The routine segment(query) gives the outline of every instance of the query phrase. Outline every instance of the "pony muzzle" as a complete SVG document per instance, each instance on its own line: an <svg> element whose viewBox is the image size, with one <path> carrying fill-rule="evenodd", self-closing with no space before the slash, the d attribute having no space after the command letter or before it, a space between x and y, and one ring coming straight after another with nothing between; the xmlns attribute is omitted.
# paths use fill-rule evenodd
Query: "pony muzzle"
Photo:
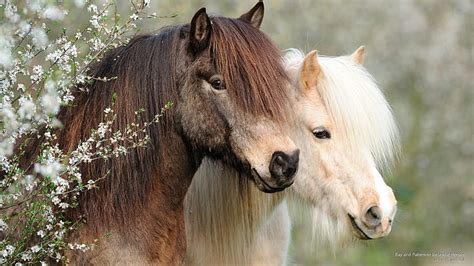
<svg viewBox="0 0 474 266"><path fill-rule="evenodd" d="M264 192L269 193L279 192L292 185L294 181L294 177L298 169L299 159L299 150L297 149L290 154L285 153L281 151L274 152L272 155L269 166L269 171L270 175L261 176L255 167L251 169L251 175L258 189Z"/></svg>
<svg viewBox="0 0 474 266"><path fill-rule="evenodd" d="M291 154L293 155L288 155L282 152L275 152L272 156L269 167L270 172L270 176L262 177L257 170L258 169L252 168L251 171L251 175L258 189L264 192L268 193L272 193L279 192L292 185L294 181L294 177L297 171L299 159L299 150L297 150Z"/></svg>
<svg viewBox="0 0 474 266"><path fill-rule="evenodd" d="M353 232L356 237L362 240L369 240L373 239L382 238L386 236L390 233L391 229L392 222L392 218L388 217L384 217L380 207L375 205L368 208L364 211L360 217L354 215L348 214L349 219L351 227Z"/></svg>

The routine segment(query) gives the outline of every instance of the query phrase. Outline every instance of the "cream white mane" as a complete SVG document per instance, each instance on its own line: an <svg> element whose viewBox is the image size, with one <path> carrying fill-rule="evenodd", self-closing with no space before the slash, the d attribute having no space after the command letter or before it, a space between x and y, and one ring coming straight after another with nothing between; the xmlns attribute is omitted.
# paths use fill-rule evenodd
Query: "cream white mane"
<svg viewBox="0 0 474 266"><path fill-rule="evenodd" d="M362 150L367 148L379 166L386 167L397 156L399 149L399 133L391 109L382 92L378 87L374 79L362 65L352 62L349 56L336 57L318 56L323 78L318 85L319 92L338 132L342 132L347 140L346 147L353 147L353 150ZM306 54L296 49L288 49L285 55L285 64L288 72L296 77Z"/></svg>
<svg viewBox="0 0 474 266"><path fill-rule="evenodd" d="M257 264L255 254L262 254L266 260L269 256L262 250L275 248L281 256L286 256L286 252L279 252L287 247L289 243L274 243L269 247L260 246L258 238L269 239L274 239L276 235L289 235L291 226L284 200L285 192L270 194L264 193L259 190L231 167L219 161L215 161L206 157L194 177L185 199L185 209L187 248L187 265L234 265L241 264L246 265ZM281 208L285 212L288 219L277 219L277 225L268 225L271 217ZM268 261L263 265L277 265ZM286 258L275 258L277 262ZM270 229L278 228L277 233Z"/></svg>

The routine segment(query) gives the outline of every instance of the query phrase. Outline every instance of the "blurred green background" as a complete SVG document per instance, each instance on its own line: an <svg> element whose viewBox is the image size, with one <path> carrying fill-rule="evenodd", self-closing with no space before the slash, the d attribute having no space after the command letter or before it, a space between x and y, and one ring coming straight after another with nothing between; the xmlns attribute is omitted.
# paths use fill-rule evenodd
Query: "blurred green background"
<svg viewBox="0 0 474 266"><path fill-rule="evenodd" d="M398 1L366 0L266 0L265 5L265 17L262 28L282 49L293 47L308 52L315 48L323 55L337 55L350 54L361 45L366 45L366 58L365 65L377 80L392 106L401 131L402 143L401 157L390 174L386 174L387 183L393 188L399 203L399 209L392 233L386 239L368 242L356 242L352 245L333 251L326 247L316 245L311 238L311 226L306 218L294 223L290 263L300 265L474 265L474 181L473 156L474 152L473 129L474 122L473 101L474 91L473 72L473 0L402 0ZM185 0L152 1L151 10L161 16L178 15L174 17L141 22L141 32L153 31L165 25L189 22L196 10L203 6L207 7L208 12L236 17L253 6L258 1L228 0L219 1ZM462 257L397 257L396 253L459 253ZM128 1L120 1L123 10L127 10Z"/></svg>

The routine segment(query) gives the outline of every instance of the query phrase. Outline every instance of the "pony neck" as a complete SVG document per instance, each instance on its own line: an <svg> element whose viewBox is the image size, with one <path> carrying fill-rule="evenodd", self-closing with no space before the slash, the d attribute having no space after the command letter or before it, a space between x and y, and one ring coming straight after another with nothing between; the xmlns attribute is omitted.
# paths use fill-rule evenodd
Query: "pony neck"
<svg viewBox="0 0 474 266"><path fill-rule="evenodd" d="M135 263L140 262L147 263L154 262L162 264L182 264L179 260L185 256L185 237L183 203L186 192L191 182L196 167L187 144L175 130L170 130L162 136L162 141L168 143L166 149L161 149L157 156L156 169L150 179L151 183L141 185L147 185L149 189L142 191L145 193L140 200L128 201L126 206L117 210L117 197L127 197L134 198L133 195L110 194L103 188L93 195L88 195L83 199L82 214L87 218L87 223L73 238L87 243L97 239L104 239L99 244L99 249L84 253L70 255L71 261L86 261L97 264L108 263ZM111 254L117 251L125 254ZM136 171L136 175L142 174Z"/></svg>

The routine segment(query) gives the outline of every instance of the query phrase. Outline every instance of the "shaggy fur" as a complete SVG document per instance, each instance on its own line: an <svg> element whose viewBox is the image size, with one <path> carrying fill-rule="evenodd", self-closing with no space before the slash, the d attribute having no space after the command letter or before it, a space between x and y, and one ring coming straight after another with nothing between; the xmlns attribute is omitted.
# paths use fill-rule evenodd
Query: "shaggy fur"
<svg viewBox="0 0 474 266"><path fill-rule="evenodd" d="M254 262L250 255L260 251L261 247L255 246L256 236L261 234L266 222L272 215L276 208L280 205L285 193L265 194L257 190L253 184L239 182L241 175L221 162L205 159L195 176L186 197L185 206L186 231L188 247L186 263L197 265L249 265ZM282 223L278 228L287 228L289 224ZM275 225L280 225L277 220Z"/></svg>

